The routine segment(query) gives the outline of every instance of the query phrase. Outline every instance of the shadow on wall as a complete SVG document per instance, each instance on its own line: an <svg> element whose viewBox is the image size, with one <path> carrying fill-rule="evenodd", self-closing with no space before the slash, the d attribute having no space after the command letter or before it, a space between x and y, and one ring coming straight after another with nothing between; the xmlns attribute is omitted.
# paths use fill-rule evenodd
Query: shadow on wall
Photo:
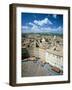
<svg viewBox="0 0 72 90"><path fill-rule="evenodd" d="M28 50L26 48L22 48L22 60L26 58L30 57Z"/></svg>

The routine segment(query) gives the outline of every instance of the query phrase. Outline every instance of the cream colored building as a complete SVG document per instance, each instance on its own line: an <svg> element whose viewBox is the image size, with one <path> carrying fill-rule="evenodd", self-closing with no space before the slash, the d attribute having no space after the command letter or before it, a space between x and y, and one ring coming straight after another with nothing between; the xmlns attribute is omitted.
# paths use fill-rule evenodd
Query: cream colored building
<svg viewBox="0 0 72 90"><path fill-rule="evenodd" d="M53 66L57 67L62 70L63 70L63 56L59 55L46 51L46 62L47 62Z"/></svg>

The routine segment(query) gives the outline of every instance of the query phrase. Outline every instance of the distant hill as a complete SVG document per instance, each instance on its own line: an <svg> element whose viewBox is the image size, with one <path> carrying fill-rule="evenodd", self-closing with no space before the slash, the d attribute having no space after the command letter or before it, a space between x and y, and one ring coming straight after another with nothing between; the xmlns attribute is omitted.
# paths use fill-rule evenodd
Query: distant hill
<svg viewBox="0 0 72 90"><path fill-rule="evenodd" d="M39 35L52 36L56 35L57 36L63 36L63 33L22 33L22 37L26 37L28 35L37 35L35 34Z"/></svg>

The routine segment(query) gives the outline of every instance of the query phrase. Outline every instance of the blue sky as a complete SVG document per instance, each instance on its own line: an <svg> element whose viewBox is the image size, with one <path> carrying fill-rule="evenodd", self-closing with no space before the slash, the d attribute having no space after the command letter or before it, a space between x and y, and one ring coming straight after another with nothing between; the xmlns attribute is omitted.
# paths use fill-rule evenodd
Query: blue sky
<svg viewBox="0 0 72 90"><path fill-rule="evenodd" d="M21 28L23 33L63 33L63 15L53 14L46 14L32 13L21 13Z"/></svg>

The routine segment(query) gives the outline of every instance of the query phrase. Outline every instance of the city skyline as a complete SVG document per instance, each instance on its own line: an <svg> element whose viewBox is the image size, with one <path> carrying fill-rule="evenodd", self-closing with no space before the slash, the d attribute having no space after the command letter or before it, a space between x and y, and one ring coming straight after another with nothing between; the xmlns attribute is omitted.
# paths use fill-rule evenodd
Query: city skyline
<svg viewBox="0 0 72 90"><path fill-rule="evenodd" d="M58 14L60 15L56 14L46 14L32 13L21 13L21 27L22 33L56 33L63 34L63 15L62 15Z"/></svg>

